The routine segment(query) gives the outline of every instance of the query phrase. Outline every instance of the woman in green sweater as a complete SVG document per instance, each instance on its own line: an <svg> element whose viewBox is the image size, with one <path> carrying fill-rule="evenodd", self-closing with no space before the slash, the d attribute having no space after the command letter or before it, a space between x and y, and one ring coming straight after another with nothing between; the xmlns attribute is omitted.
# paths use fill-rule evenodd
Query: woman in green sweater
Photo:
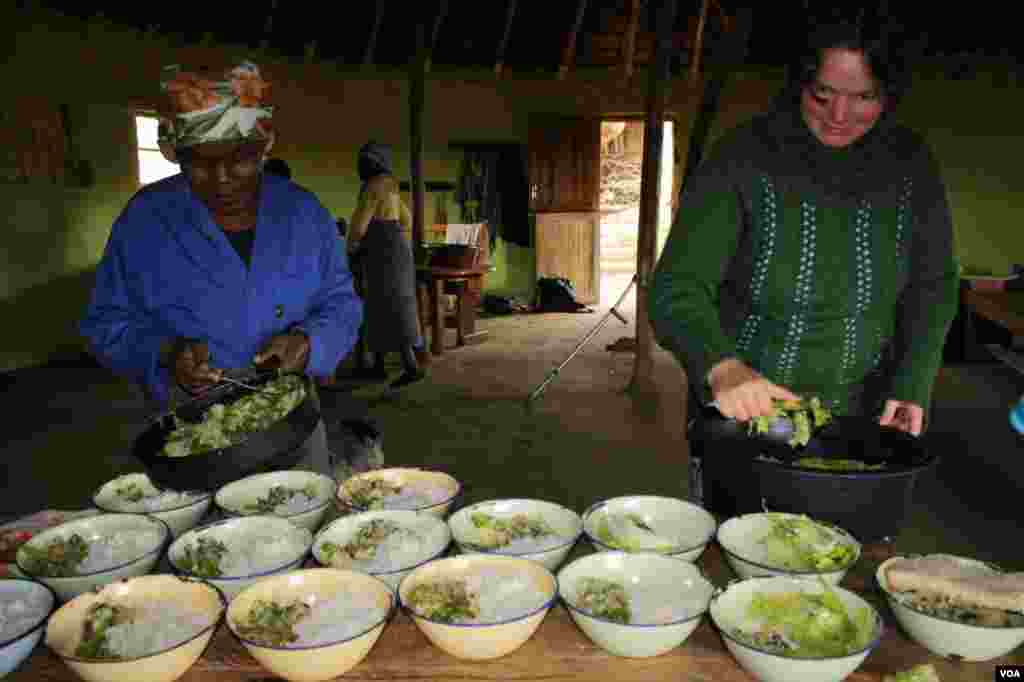
<svg viewBox="0 0 1024 682"><path fill-rule="evenodd" d="M767 113L725 135L686 188L675 223L657 267L650 290L650 320L660 343L675 354L688 374L692 395L704 405L714 400L724 416L743 421L772 413L772 398L818 397L837 414L879 416L880 423L920 435L945 338L957 306L958 274L949 206L937 165L922 137L892 121L892 109L905 90L905 73L882 37L867 35L863 27L839 24L816 28L790 82Z"/></svg>

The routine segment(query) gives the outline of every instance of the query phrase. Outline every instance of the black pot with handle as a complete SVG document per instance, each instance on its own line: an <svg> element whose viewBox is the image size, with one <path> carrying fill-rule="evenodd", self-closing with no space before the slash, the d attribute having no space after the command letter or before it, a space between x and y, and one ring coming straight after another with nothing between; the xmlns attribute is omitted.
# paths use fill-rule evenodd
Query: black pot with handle
<svg viewBox="0 0 1024 682"><path fill-rule="evenodd" d="M184 457L168 457L162 453L168 437L175 427L173 415L165 415L149 426L136 440L133 447L133 455L141 461L149 477L156 486L174 490L212 490L249 475L294 467L304 455L301 447L313 433L321 416L313 388L308 378L303 376L307 396L289 414L266 429L249 435L243 442L227 447ZM178 408L174 414L185 421L198 422L205 411L215 404L228 404L252 391L236 384L225 384L213 388L201 397ZM244 377L244 382L253 386L259 386L273 379L277 374L265 373L261 376Z"/></svg>
<svg viewBox="0 0 1024 682"><path fill-rule="evenodd" d="M915 483L922 472L936 466L938 458L925 449L920 439L895 429L878 425L876 420L865 417L840 417L812 437L805 447L793 450L787 445L749 436L746 424L724 418L714 408L708 407L690 426L690 448L701 460L702 503L712 513L726 517L767 510L803 514L842 527L863 542L873 542L897 535L905 523ZM882 470L844 471L814 469L797 466L793 460L798 457L859 460L869 464L886 463Z"/></svg>

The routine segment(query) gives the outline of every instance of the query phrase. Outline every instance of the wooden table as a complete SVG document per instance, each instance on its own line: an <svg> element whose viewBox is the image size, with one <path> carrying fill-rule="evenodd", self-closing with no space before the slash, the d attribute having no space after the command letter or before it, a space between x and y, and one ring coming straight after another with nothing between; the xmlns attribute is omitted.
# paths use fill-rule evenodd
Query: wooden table
<svg viewBox="0 0 1024 682"><path fill-rule="evenodd" d="M479 341L486 337L486 331L476 329L476 308L482 291L483 277L489 272L494 270L494 266L480 266L468 268L455 268L431 266L417 266L417 292L421 311L426 310L430 314L421 314L425 327L429 325L432 330L431 352L439 357L444 351L445 319L442 307L443 296L446 283L457 287L456 298L457 302L456 313L457 347ZM421 287L426 289L428 302L424 303L420 294Z"/></svg>
<svg viewBox="0 0 1024 682"><path fill-rule="evenodd" d="M612 656L592 643L574 624L564 607L559 604L549 613L534 636L518 650L502 658L485 662L459 661L436 648L422 635L405 613L398 612L367 657L340 680L430 680L436 682L465 682L469 680L529 680L593 682L611 680L634 682L670 680L674 682L752 682L726 649L707 616L683 645L663 655L645 659L629 659ZM887 545L867 547L864 556L842 585L861 594L881 608L886 625L881 644L847 680L851 682L880 682L883 674L901 671L921 663L933 663L944 682L992 682L996 664L1024 664L1024 650L1019 649L1008 657L985 663L966 663L943 660L907 638L896 624L891 613L872 586L874 569L893 552ZM182 682L279 682L256 662L222 624L206 652L182 678ZM42 644L24 664L7 678L8 682L77 682L75 674ZM698 562L715 585L724 585L734 577L716 546L711 545Z"/></svg>

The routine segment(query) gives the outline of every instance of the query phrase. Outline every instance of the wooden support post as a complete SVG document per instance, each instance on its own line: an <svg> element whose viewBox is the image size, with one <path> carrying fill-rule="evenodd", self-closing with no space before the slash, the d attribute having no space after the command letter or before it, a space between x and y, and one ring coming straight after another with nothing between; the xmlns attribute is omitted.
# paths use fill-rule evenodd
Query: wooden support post
<svg viewBox="0 0 1024 682"><path fill-rule="evenodd" d="M373 62L376 43L382 21L384 6L384 0L376 0L375 7L376 8L373 27L372 27L362 62L363 69L372 66Z"/></svg>
<svg viewBox="0 0 1024 682"><path fill-rule="evenodd" d="M690 79L692 84L696 83L700 73L700 67L703 51L703 38L706 25L709 7L709 0L703 0L691 57Z"/></svg>
<svg viewBox="0 0 1024 682"><path fill-rule="evenodd" d="M503 33L496 54L496 60L494 69L496 77L501 78L504 67L505 54L510 37L510 34L516 10L517 0L508 0L506 19Z"/></svg>
<svg viewBox="0 0 1024 682"><path fill-rule="evenodd" d="M638 31L640 21L641 9L641 0L631 0L628 26L623 45L623 68L624 78L628 80L632 77L633 72L636 38Z"/></svg>
<svg viewBox="0 0 1024 682"><path fill-rule="evenodd" d="M433 58L433 54L437 41L442 23L447 13L448 5L447 0L439 0L438 12L435 18L427 51L424 68L425 72L429 72L431 68Z"/></svg>
<svg viewBox="0 0 1024 682"><path fill-rule="evenodd" d="M271 42L271 38L273 27L273 17L278 5L278 0L270 0L270 7L267 13L266 19L264 23L264 35L260 43L260 49L266 51L269 47Z"/></svg>
<svg viewBox="0 0 1024 682"><path fill-rule="evenodd" d="M638 283L636 313L637 346L631 390L648 394L654 390L654 338L648 315L648 291L656 260L662 150L664 142L664 121L670 83L671 45L679 0L660 0L657 10L657 38L652 62L648 71L648 86L644 138L637 260Z"/></svg>
<svg viewBox="0 0 1024 682"><path fill-rule="evenodd" d="M416 27L416 51L410 66L410 162L413 224L412 231L414 251L423 243L425 207L425 185L422 169L423 143L423 118L425 107L426 53L424 27L421 21Z"/></svg>
<svg viewBox="0 0 1024 682"><path fill-rule="evenodd" d="M575 58L576 46L577 37L582 25L582 21L586 10L587 0L579 0L573 25L569 34L559 69L558 74L558 80L564 80L567 73Z"/></svg>

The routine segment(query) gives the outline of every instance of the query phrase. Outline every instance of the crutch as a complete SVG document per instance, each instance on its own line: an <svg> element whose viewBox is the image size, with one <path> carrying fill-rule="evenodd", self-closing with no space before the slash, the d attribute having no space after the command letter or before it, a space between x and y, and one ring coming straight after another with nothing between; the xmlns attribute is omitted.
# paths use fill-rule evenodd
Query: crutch
<svg viewBox="0 0 1024 682"><path fill-rule="evenodd" d="M526 404L529 405L540 396L559 374L562 370L579 352L604 326L612 315L625 325L628 321L616 308L622 304L626 297L637 281L637 274L633 275L628 286L617 301L595 327L586 334L577 344L573 350L564 361L549 373L547 377L526 399Z"/></svg>

